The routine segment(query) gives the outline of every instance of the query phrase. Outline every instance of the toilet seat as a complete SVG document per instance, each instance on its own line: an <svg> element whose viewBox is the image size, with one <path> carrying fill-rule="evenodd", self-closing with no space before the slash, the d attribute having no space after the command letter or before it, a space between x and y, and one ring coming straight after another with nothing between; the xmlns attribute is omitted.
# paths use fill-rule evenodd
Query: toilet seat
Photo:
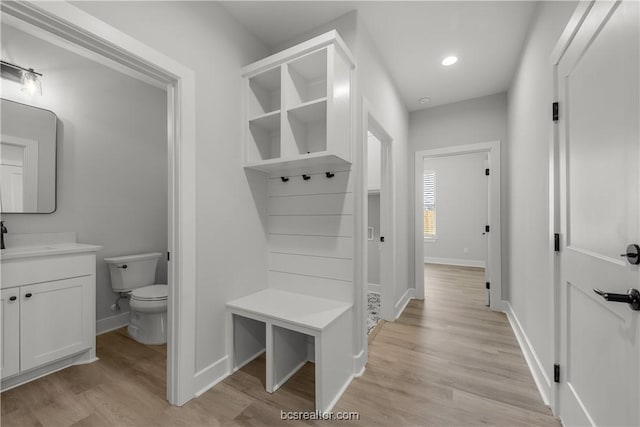
<svg viewBox="0 0 640 427"><path fill-rule="evenodd" d="M158 301L167 300L168 296L168 286L165 284L156 284L152 285L146 286L134 289L131 293L131 300L142 301Z"/></svg>

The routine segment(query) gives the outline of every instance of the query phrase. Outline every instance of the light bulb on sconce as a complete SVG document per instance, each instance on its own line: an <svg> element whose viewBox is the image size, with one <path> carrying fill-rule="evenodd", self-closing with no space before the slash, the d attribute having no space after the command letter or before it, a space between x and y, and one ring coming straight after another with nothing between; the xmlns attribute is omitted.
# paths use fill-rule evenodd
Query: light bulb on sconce
<svg viewBox="0 0 640 427"><path fill-rule="evenodd" d="M22 87L21 89L25 94L32 95L42 95L42 89L40 77L43 75L30 68L29 69L9 63L5 61L1 61L1 78L20 83Z"/></svg>
<svg viewBox="0 0 640 427"><path fill-rule="evenodd" d="M27 93L30 95L42 95L42 91L41 82L38 75L31 68L30 70L22 72L22 76L21 80L22 86L22 91Z"/></svg>

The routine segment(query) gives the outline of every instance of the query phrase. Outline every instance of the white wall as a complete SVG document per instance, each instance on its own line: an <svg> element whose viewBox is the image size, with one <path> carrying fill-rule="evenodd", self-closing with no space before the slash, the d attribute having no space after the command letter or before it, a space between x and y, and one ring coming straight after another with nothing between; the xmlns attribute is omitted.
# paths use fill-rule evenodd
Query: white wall
<svg viewBox="0 0 640 427"><path fill-rule="evenodd" d="M343 171L334 171L334 177L328 179L324 173L312 174L307 182L300 176L290 176L288 182L284 182L278 177L268 179L269 199L268 215L269 287L303 294L344 301L349 303L353 303L353 243L354 239L353 214L353 174L348 170Z"/></svg>
<svg viewBox="0 0 640 427"><path fill-rule="evenodd" d="M373 239L367 241L367 255L368 285L380 285L380 250L379 246L380 230L380 199L381 177L381 142L372 134L368 133L367 168L367 188L370 193L368 196L368 227L373 227L374 234ZM370 287L370 290L380 292L379 286ZM372 190L375 193L371 194Z"/></svg>
<svg viewBox="0 0 640 427"><path fill-rule="evenodd" d="M197 375L204 378L225 364L221 360L226 354L225 331L225 302L266 287L267 267L266 229L267 213L267 182L259 172L244 171L241 165L241 87L240 68L267 55L268 49L236 21L224 8L213 2L144 2L74 2L76 6L82 9L190 68L194 71L196 80L197 229L197 265L196 348L195 355Z"/></svg>
<svg viewBox="0 0 640 427"><path fill-rule="evenodd" d="M507 93L501 93L417 111L411 113L409 121L409 138L412 156L415 151L500 140L501 144L502 177L501 188L503 199L501 215L502 221L502 285L503 299L508 296L508 265L506 261L509 255L508 242L508 204L504 201L507 196L508 182L508 171L505 167L509 150L507 123ZM411 247L411 263L413 269L414 251ZM409 171L412 181L414 172L413 167ZM410 203L413 210L415 201L411 199ZM421 229L413 232L422 233Z"/></svg>
<svg viewBox="0 0 640 427"><path fill-rule="evenodd" d="M553 378L552 369L554 360L551 336L553 332L553 309L551 302L553 287L553 274L549 261L551 253L549 222L549 148L551 133L551 104L553 100L553 72L550 61L551 52L575 7L576 2L541 2L527 40L520 63L509 92L509 136L510 146L508 164L510 183L507 201L509 207L510 219L508 234L511 248L518 249L509 255L507 260L510 264L509 289L509 300L514 312L549 378Z"/></svg>
<svg viewBox="0 0 640 427"><path fill-rule="evenodd" d="M409 230L410 215L409 204L409 194L412 194L406 172L409 168L409 114L400 96L396 86L389 72L376 49L369 34L369 30L360 21L358 31L358 46L357 50L358 66L358 88L359 96L364 97L368 100L373 113L393 139L392 146L392 166L394 199L392 203L394 207L396 223L394 230L396 252L393 261L395 268L395 276L393 280L395 306L403 298L409 288L413 288L413 273L409 265L410 258L409 251L413 241L410 237ZM360 134L357 140L359 145L363 139Z"/></svg>
<svg viewBox="0 0 640 427"><path fill-rule="evenodd" d="M368 180L367 178L368 185L367 187L369 191L373 190L379 192L381 187L381 143L373 134L369 133L368 138L368 151L367 170Z"/></svg>
<svg viewBox="0 0 640 427"><path fill-rule="evenodd" d="M368 263L367 267L368 273L368 284L380 285L380 252L379 248L380 228L380 194L368 194L368 227L373 227L373 240L367 240L368 254ZM368 290L372 290L379 292L379 288L371 288Z"/></svg>
<svg viewBox="0 0 640 427"><path fill-rule="evenodd" d="M52 214L2 214L10 233L28 233L76 231L79 242L102 245L104 249L97 253L96 292L96 317L102 319L115 315L109 308L118 296L111 291L109 274L103 257L154 251L165 253L167 248L167 155L166 92L3 24L1 28L2 59L22 66L31 67L42 74L42 96L27 97L13 81L1 80L3 97L51 110L58 116L57 180L57 211ZM156 283L166 283L166 262L163 256L156 273ZM128 311L127 303L123 303L123 312Z"/></svg>
<svg viewBox="0 0 640 427"><path fill-rule="evenodd" d="M427 158L424 162L424 171L435 171L436 217L436 239L425 239L424 248L424 262L443 263L481 267L486 267L488 243L487 235L483 235L484 227L488 222L488 178L484 173L488 153L472 153L445 157Z"/></svg>

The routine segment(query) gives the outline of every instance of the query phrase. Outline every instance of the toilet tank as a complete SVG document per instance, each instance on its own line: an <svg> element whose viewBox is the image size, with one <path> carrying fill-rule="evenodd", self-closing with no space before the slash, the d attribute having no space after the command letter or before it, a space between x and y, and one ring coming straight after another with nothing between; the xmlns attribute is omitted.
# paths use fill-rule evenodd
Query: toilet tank
<svg viewBox="0 0 640 427"><path fill-rule="evenodd" d="M146 253L124 256L112 257L104 259L109 269L111 281L111 287L114 292L126 292L137 288L154 284L157 263L162 255L161 253Z"/></svg>

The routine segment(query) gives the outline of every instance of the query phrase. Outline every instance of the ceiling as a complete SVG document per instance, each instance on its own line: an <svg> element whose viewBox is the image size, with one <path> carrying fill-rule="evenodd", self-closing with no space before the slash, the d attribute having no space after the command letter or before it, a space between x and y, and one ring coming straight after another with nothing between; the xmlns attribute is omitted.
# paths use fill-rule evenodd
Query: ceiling
<svg viewBox="0 0 640 427"><path fill-rule="evenodd" d="M267 45L272 48L313 29L352 10L357 11L395 82L407 108L411 111L501 92L507 90L515 71L535 7L535 2L513 1L360 1L228 1L221 3L233 16ZM450 67L441 66L441 60L448 55L459 56L459 62ZM422 105L418 100L423 97L430 97L431 101Z"/></svg>

